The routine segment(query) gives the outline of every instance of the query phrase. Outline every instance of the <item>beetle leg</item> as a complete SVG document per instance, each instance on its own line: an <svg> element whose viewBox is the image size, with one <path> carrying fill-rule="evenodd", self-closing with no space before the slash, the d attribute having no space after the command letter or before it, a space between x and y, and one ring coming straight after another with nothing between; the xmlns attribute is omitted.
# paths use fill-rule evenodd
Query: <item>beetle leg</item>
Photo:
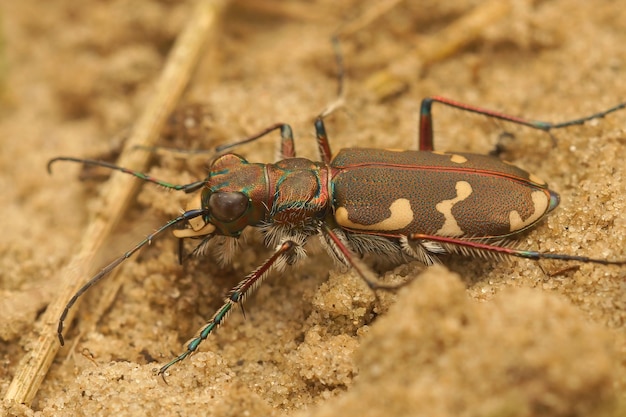
<svg viewBox="0 0 626 417"><path fill-rule="evenodd" d="M332 155L325 128L323 118L329 115L344 104L344 99L345 91L343 58L340 49L338 38L334 37L332 40L338 69L338 84L337 99L330 104L316 119L315 124L316 136L321 160L328 165L332 159ZM281 139L279 153L281 159L295 158L296 154L292 129L288 124L282 123L276 123L249 137L229 144L221 145L215 148L215 152L220 153L241 145L253 142L280 128Z"/></svg>
<svg viewBox="0 0 626 417"><path fill-rule="evenodd" d="M324 109L315 120L315 125L316 137L321 161L326 164L330 164L332 158L332 154L326 132L323 119L345 104L345 70L343 61L343 57L338 36L333 36L331 41L333 46L337 68L337 79L338 83L337 94L337 98Z"/></svg>
<svg viewBox="0 0 626 417"><path fill-rule="evenodd" d="M196 351L200 344L216 329L224 322L232 310L233 306L238 305L242 307L244 301L251 292L258 287L267 276L270 271L276 268L280 269L290 262L293 254L302 245L292 240L287 240L280 244L272 256L266 260L263 264L247 276L234 287L230 291L223 304L206 324L199 330L198 335L185 344L187 350L159 369L158 374L163 375L170 367L184 359Z"/></svg>
<svg viewBox="0 0 626 417"><path fill-rule="evenodd" d="M610 260L594 258L583 256L525 250L517 249L506 245L501 242L491 243L478 240L471 240L449 237L445 237L415 233L408 236L409 241L427 241L439 243L446 251L463 255L492 256L499 257L512 256L534 260L547 259L566 261L573 261L606 265L626 265L626 259L622 260Z"/></svg>
<svg viewBox="0 0 626 417"><path fill-rule="evenodd" d="M419 143L419 151L430 151L434 150L434 142L432 112L432 104L436 102L466 111L483 115L547 132L555 143L556 142L550 131L554 129L562 128L574 125L581 125L588 121L601 118L613 112L626 108L626 102L621 103L606 110L587 116L559 123L555 123L523 119L515 116L511 116L503 113L470 105L439 96L432 96L422 100L420 112Z"/></svg>
<svg viewBox="0 0 626 417"><path fill-rule="evenodd" d="M276 123L254 135L236 142L219 146L214 149L219 153L232 148L255 141L276 130L280 129L281 135L280 149L279 151L280 159L286 159L296 157L295 147L292 129L288 124L280 123ZM315 126L316 136L321 161L329 165L332 158L332 154L325 127L323 120L325 113L316 118L314 126Z"/></svg>
<svg viewBox="0 0 626 417"><path fill-rule="evenodd" d="M279 153L281 159L286 159L296 157L296 153L295 148L292 129L288 124L282 123L276 123L251 136L232 143L221 145L215 148L216 152L221 153L226 150L234 148L241 145L253 142L276 130L280 130L281 139Z"/></svg>

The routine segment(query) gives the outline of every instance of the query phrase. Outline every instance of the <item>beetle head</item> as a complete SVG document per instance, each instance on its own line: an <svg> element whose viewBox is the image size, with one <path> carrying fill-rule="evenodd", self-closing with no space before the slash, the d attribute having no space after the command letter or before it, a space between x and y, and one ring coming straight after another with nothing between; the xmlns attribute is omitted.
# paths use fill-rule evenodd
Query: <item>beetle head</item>
<svg viewBox="0 0 626 417"><path fill-rule="evenodd" d="M264 219L267 213L266 201L268 192L262 164L251 164L243 158L235 154L225 154L216 159L211 165L209 175L201 192L191 200L186 208L186 211L200 209L205 213L201 216L189 220L187 228L174 231L174 235L179 238L208 236L212 234L233 237L238 237L247 226L256 225Z"/></svg>

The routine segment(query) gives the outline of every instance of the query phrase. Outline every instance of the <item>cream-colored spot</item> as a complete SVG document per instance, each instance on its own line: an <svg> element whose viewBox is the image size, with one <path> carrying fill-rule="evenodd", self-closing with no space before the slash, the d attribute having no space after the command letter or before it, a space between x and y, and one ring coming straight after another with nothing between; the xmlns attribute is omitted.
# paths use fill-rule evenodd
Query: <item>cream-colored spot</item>
<svg viewBox="0 0 626 417"><path fill-rule="evenodd" d="M455 154L451 154L441 151L431 151L431 153L443 156L449 156L451 162L461 164L467 162L467 158L461 155Z"/></svg>
<svg viewBox="0 0 626 417"><path fill-rule="evenodd" d="M407 199L398 199L393 202L389 208L391 215L387 218L375 224L369 225L364 225L352 222L349 218L347 209L344 207L338 207L335 213L335 218L338 224L345 227L361 230L375 230L386 231L402 229L407 226L413 221L414 215L411 208L410 201Z"/></svg>
<svg viewBox="0 0 626 417"><path fill-rule="evenodd" d="M546 185L546 182L544 181L540 178L531 173L529 173L529 180L536 184L541 185Z"/></svg>
<svg viewBox="0 0 626 417"><path fill-rule="evenodd" d="M542 191L534 191L531 195L534 207L534 211L532 215L523 221L519 213L515 210L509 213L510 231L515 232L527 227L535 222L545 214L549 204L549 200L546 194Z"/></svg>
<svg viewBox="0 0 626 417"><path fill-rule="evenodd" d="M461 164L467 162L467 158L461 155L456 154L452 154L454 155L451 155L451 162Z"/></svg>
<svg viewBox="0 0 626 417"><path fill-rule="evenodd" d="M438 235L451 237L464 235L464 233L458 224L452 213L452 209L455 204L468 198L473 192L471 185L465 181L458 181L455 186L457 194L455 198L448 200L444 200L436 205L436 210L444 215L445 219L443 226L435 233Z"/></svg>

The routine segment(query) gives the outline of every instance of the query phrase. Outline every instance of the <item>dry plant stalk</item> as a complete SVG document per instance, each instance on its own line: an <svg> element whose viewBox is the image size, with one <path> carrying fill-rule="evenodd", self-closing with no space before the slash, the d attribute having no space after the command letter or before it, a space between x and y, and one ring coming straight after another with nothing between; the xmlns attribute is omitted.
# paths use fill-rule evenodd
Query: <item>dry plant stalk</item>
<svg viewBox="0 0 626 417"><path fill-rule="evenodd" d="M136 194L139 183L132 177L114 172L103 191L102 211L93 216L82 240L79 251L60 273L60 289L58 298L50 304L38 324L40 335L34 333L31 340L25 344L32 349L22 359L5 396L7 402L31 404L60 346L56 332L59 317L69 299L83 284L103 244L124 214L127 207ZM155 93L138 119L118 161L121 166L131 166L140 170L146 168L149 158L148 153L131 151L138 145L149 146L155 143L168 115L173 111L189 80L205 43L215 28L220 15L229 0L198 0L168 57L166 64L155 86ZM110 279L101 288L101 298L112 300L120 285L120 280ZM66 323L71 323L76 307L67 316Z"/></svg>
<svg viewBox="0 0 626 417"><path fill-rule="evenodd" d="M486 29L505 18L510 14L513 8L512 1L492 0L480 4L466 14L454 21L444 29L433 35L420 39L411 52L404 57L400 57L396 60L389 67L374 74L367 79L365 84L368 89L374 92L378 100L383 100L406 89L406 85L410 78L419 73L420 69L449 57L470 43L478 39ZM406 74L408 68L411 74Z"/></svg>

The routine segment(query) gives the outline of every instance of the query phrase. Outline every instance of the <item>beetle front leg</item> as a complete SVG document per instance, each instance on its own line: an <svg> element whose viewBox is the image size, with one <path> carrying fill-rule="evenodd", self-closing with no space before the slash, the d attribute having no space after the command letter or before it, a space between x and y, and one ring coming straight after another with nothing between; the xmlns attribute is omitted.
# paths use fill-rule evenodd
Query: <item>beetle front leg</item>
<svg viewBox="0 0 626 417"><path fill-rule="evenodd" d="M276 123L254 135L236 142L219 146L215 148L216 152L220 153L226 150L245 144L253 142L276 130L280 129L281 139L279 153L281 159L296 158L295 146L292 129L288 124L282 123ZM332 160L332 155L323 120L324 115L319 115L315 121L316 138L317 142L321 161L328 164Z"/></svg>
<svg viewBox="0 0 626 417"><path fill-rule="evenodd" d="M197 335L186 344L186 351L162 367L157 373L162 376L170 367L184 359L196 351L201 343L216 329L224 322L235 305L239 305L243 309L243 303L246 298L267 276L270 271L275 268L281 269L285 264L292 264L292 255L301 245L294 241L288 240L280 244L272 256L265 261L262 265L231 289L223 304L212 317L205 326L200 329Z"/></svg>
<svg viewBox="0 0 626 417"><path fill-rule="evenodd" d="M215 148L216 152L220 153L226 150L245 144L253 142L276 130L280 130L281 139L279 152L280 156L280 159L294 158L296 155L293 133L291 127L285 123L276 123L253 135L233 143L221 145Z"/></svg>

